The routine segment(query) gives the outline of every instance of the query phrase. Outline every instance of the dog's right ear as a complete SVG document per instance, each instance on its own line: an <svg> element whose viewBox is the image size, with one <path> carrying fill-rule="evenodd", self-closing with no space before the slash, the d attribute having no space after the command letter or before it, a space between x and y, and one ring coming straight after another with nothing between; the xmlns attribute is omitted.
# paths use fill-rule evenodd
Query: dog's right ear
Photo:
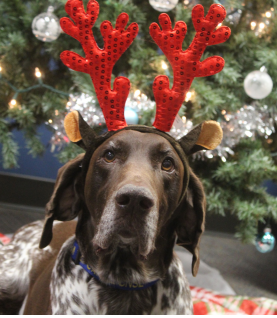
<svg viewBox="0 0 277 318"><path fill-rule="evenodd" d="M86 150L96 137L96 135L91 127L87 124L78 111L72 111L66 115L64 122L64 127L67 135L71 142L73 142L85 150Z"/></svg>
<svg viewBox="0 0 277 318"><path fill-rule="evenodd" d="M46 205L46 214L44 228L43 230L39 247L43 248L49 245L52 239L52 228L54 220L64 221L68 221L74 219L77 215L81 207L80 203L81 204L78 186L78 182L81 177L81 164L85 154L80 154L74 159L69 162L59 169L57 179L54 188L54 190L49 202Z"/></svg>

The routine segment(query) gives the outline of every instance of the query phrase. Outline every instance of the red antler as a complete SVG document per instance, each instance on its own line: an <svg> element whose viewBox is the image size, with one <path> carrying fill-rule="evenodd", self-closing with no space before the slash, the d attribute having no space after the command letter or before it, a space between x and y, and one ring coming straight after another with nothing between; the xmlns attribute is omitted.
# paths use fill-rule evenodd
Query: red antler
<svg viewBox="0 0 277 318"><path fill-rule="evenodd" d="M159 17L159 21L162 27L161 31L157 23L152 23L150 27L150 35L156 43L162 50L172 66L174 76L174 80L172 89L169 88L169 81L167 76L157 76L154 81L153 90L156 102L156 117L153 126L162 131L169 131L191 85L194 78L212 75L221 71L224 66L224 59L218 56L210 57L201 62L199 61L207 46L221 43L226 41L229 37L231 33L230 29L224 26L215 30L216 26L224 20L226 13L224 6L213 4L210 8L208 14L204 18L204 9L202 5L196 5L192 11L192 19L196 34L189 48L185 51L182 50L182 43L186 35L187 27L183 21L178 21L172 31L171 21L168 15L163 12Z"/></svg>
<svg viewBox="0 0 277 318"><path fill-rule="evenodd" d="M134 22L125 30L127 24L129 19L128 14L122 13L118 16L115 29L113 29L112 25L108 20L101 23L100 30L104 40L104 49L98 47L91 30L97 19L99 11L99 5L97 1L93 0L89 0L86 13L81 0L68 0L66 4L65 9L74 22L67 18L62 18L60 22L61 26L64 32L78 40L81 44L85 53L85 58L71 51L65 51L61 53L61 59L65 65L74 70L84 72L90 74L95 90L107 124L108 130L117 130L127 126L124 116L124 107L130 88L130 83L128 79L124 77L117 77L114 82L114 89L111 89L111 76L113 67L116 62L134 40L138 33L138 25Z"/></svg>

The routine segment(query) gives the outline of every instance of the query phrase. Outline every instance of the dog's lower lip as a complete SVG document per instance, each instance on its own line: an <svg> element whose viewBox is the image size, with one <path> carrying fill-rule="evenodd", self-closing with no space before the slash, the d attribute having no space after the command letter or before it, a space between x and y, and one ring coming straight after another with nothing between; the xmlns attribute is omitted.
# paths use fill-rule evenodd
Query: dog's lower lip
<svg viewBox="0 0 277 318"><path fill-rule="evenodd" d="M123 237L124 238L130 238L134 237L134 233L133 235L130 231L126 230L121 230L123 231L120 231L119 235Z"/></svg>

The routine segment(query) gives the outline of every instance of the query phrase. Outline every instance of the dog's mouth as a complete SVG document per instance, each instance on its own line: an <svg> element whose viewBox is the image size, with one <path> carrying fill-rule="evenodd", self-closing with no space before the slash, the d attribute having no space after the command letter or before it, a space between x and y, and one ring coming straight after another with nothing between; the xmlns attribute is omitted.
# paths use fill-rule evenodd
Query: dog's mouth
<svg viewBox="0 0 277 318"><path fill-rule="evenodd" d="M115 192L107 202L101 214L99 210L100 218L93 241L95 252L99 257L114 252L117 248L129 250L136 257L140 259L146 259L149 254L154 250L158 221L158 201L156 197L152 195L150 191L144 188L130 185L121 188L120 191ZM151 201L151 206L149 203L146 208L145 206L148 202L148 200ZM128 203L125 197L129 197ZM125 201L122 201L124 196Z"/></svg>
<svg viewBox="0 0 277 318"><path fill-rule="evenodd" d="M145 228L142 223L137 229L131 227L123 226L118 229L115 228L115 226L111 229L105 231L101 230L101 223L96 234L93 240L94 251L98 257L102 257L115 253L119 249L127 251L134 255L138 260L143 261L147 260L148 256L154 249L154 234L149 235L150 231ZM144 233L148 231L148 234Z"/></svg>

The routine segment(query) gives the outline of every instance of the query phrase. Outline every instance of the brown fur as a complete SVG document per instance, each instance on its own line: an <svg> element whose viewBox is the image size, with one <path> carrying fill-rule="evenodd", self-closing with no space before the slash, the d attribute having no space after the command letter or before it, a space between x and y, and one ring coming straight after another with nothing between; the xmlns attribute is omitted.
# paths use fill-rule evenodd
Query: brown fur
<svg viewBox="0 0 277 318"><path fill-rule="evenodd" d="M51 314L50 301L50 293L49 289L51 277L52 272L56 258L64 242L70 237L75 234L76 227L77 223L76 221L71 221L69 222L56 224L53 228L53 238L50 245L55 252L50 258L48 254L42 254L42 256L39 260L35 260L34 265L31 272L31 279L28 296L24 312L25 315L42 314Z"/></svg>

